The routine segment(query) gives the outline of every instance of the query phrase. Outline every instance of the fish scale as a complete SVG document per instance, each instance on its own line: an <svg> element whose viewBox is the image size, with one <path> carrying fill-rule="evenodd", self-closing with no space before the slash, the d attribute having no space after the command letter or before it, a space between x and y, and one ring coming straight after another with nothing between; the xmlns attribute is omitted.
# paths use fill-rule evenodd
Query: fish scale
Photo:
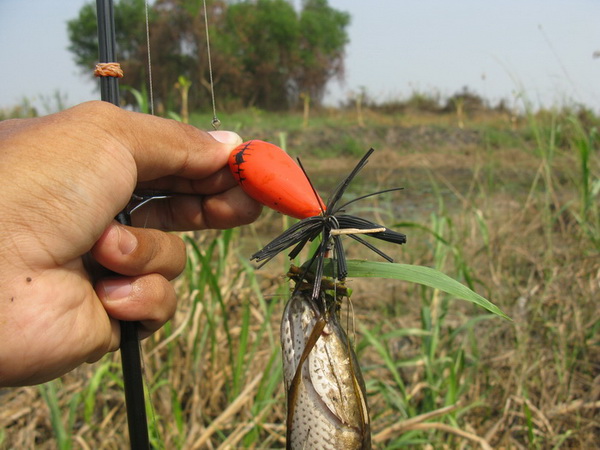
<svg viewBox="0 0 600 450"><path fill-rule="evenodd" d="M281 329L284 378L288 400L287 449L370 449L370 426L364 384L358 363L344 331L339 322L334 308L327 308L335 299L322 291L318 299L312 299L312 287L308 290L295 292L285 307ZM314 336L314 331L322 321L326 321L318 336Z"/></svg>

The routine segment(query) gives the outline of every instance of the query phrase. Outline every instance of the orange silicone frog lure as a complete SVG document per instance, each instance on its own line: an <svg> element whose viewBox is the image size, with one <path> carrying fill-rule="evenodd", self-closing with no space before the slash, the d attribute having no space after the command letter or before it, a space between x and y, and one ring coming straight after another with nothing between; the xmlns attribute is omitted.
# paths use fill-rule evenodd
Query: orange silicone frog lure
<svg viewBox="0 0 600 450"><path fill-rule="evenodd" d="M304 172L284 150L270 143L258 140L252 140L242 144L232 151L229 160L229 168L245 192L251 197L263 204L286 215L296 218L301 219L322 214L326 209L324 202L312 188Z"/></svg>
<svg viewBox="0 0 600 450"><path fill-rule="evenodd" d="M346 213L346 207L357 201L387 192L396 191L402 188L392 188L361 196L344 203L342 197L351 182L366 164L374 150L370 149L331 194L326 206L311 184L302 167L298 165L281 148L266 142L254 140L240 145L232 151L229 160L229 167L241 186L248 195L263 204L284 214L300 219L262 249L252 255L250 259L264 264L281 252L292 247L288 256L292 259L296 257L305 245L320 236L322 241L308 263L307 270L316 263L313 299L318 298L324 267L324 258L332 249L336 267L335 276L341 281L347 276L347 265L341 238L344 234L367 247L391 263L393 259L359 235L363 235L397 244L404 244L407 240L405 235L369 220Z"/></svg>

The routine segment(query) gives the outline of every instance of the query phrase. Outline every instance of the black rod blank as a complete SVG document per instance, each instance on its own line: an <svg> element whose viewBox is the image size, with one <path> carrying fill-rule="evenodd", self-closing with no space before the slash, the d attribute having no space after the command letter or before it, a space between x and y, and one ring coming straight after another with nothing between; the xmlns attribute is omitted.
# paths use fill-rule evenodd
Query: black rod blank
<svg viewBox="0 0 600 450"><path fill-rule="evenodd" d="M131 449L150 449L149 441L142 372L140 348L136 322L120 321L121 338L120 346L122 365L130 443ZM98 32L99 58L99 63L107 63L116 62L116 38L114 20L113 0L96 0ZM119 93L118 78L109 76L100 77L101 99L119 107ZM117 220L124 225L131 225L130 215L126 210L117 215Z"/></svg>

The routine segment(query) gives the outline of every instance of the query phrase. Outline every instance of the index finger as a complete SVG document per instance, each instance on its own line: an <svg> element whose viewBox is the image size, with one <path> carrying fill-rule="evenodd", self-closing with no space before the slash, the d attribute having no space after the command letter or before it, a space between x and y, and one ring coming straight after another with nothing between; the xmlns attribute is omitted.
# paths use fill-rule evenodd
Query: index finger
<svg viewBox="0 0 600 450"><path fill-rule="evenodd" d="M88 102L72 109L78 114L90 114L95 117L102 116L109 119L110 127L107 131L125 148L131 153L137 167L137 181L142 182L170 176L175 176L192 180L202 179L214 173L225 166L231 150L242 142L241 138L233 132L223 131L207 133L184 123L145 114L127 111L105 102Z"/></svg>

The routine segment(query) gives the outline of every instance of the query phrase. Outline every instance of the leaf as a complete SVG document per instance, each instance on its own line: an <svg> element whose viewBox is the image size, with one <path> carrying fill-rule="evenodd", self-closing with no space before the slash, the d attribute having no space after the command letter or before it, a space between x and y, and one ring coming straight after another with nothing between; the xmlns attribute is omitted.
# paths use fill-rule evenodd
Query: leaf
<svg viewBox="0 0 600 450"><path fill-rule="evenodd" d="M471 302L484 308L490 312L506 319L511 320L506 314L491 302L459 282L441 272L426 266L357 260L348 260L348 272L350 277L372 277L396 279L415 283L431 287L455 296L457 298ZM324 271L325 275L331 274L331 260L329 260Z"/></svg>

